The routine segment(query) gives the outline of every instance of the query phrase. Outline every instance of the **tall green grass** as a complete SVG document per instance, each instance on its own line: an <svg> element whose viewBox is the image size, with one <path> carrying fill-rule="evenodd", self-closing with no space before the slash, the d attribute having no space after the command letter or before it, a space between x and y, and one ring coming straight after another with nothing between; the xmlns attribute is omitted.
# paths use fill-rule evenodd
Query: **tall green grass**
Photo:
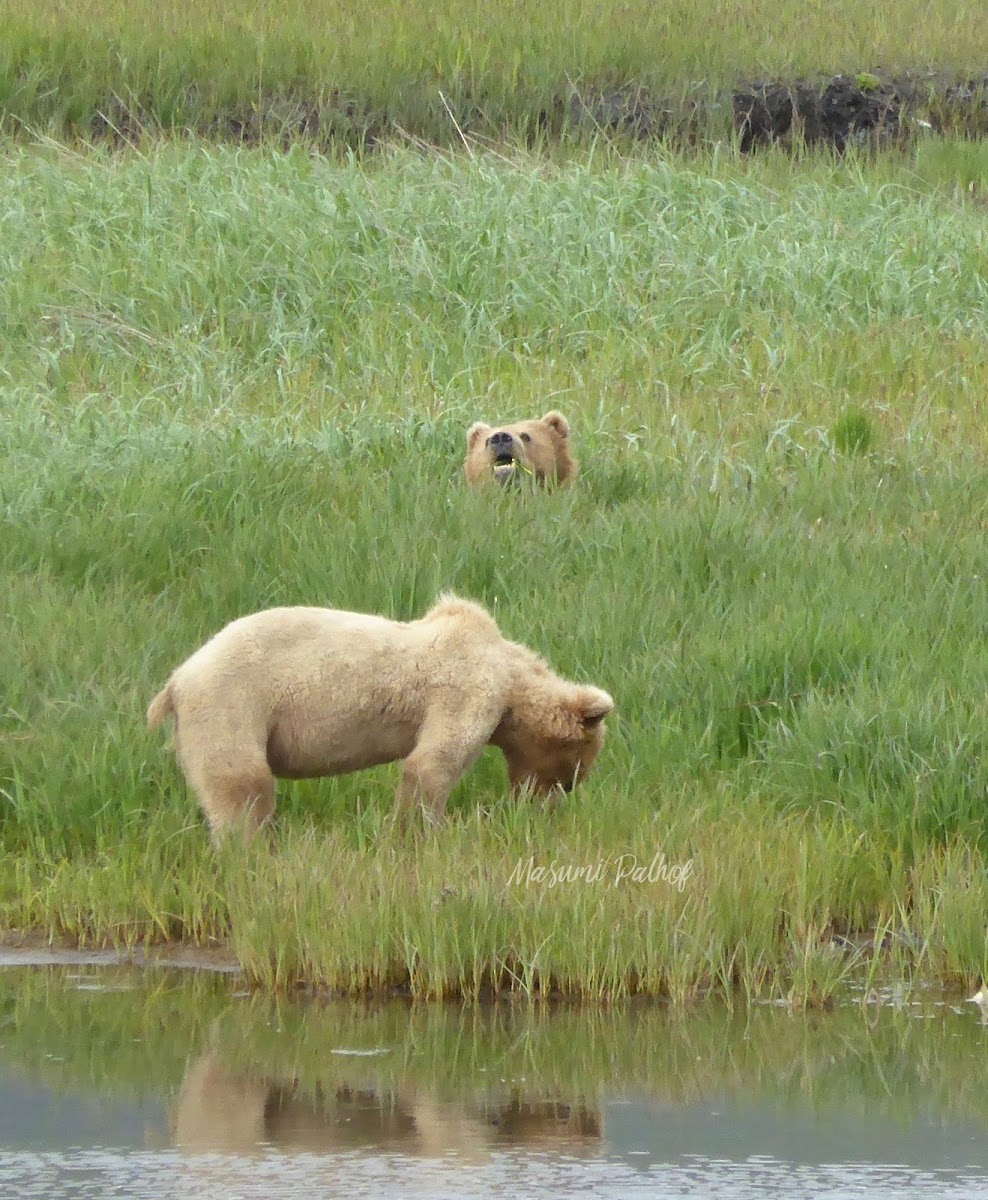
<svg viewBox="0 0 988 1200"><path fill-rule="evenodd" d="M457 141L456 124L481 133L535 134L564 127L582 109L572 107L573 96L605 96L604 115L622 89L644 87L671 109L649 114L653 123L688 121L700 106L703 124L722 131L729 126L729 101L717 116L717 103L741 77L869 71L878 68L925 72L931 63L949 74L981 77L988 47L981 7L967 0L900 0L894 10L843 0L825 7L754 0L732 5L632 0L619 6L582 0L491 7L467 0L436 6L419 2L368 5L319 0L273 5L263 0L161 4L105 0L71 6L11 0L5 7L0 55L0 106L7 128L134 136L141 122L148 128L215 130L256 137L262 129L357 140L403 131L433 139Z"/></svg>
<svg viewBox="0 0 988 1200"><path fill-rule="evenodd" d="M8 148L0 162L0 623L1 923L91 943L229 939L255 982L280 989L305 980L348 991L398 987L426 997L510 988L525 994L786 996L794 1005L821 1002L878 955L861 935L888 932L897 970L971 982L984 972L985 624L984 228L981 213L920 157L913 168L769 160L745 171L721 157L688 166L671 159L383 156L371 167L280 154L162 145L145 155L105 156ZM490 752L457 789L452 827L438 837L398 834L388 822L396 770L281 787L278 846L215 857L164 738L144 732L144 707L173 667L229 618L272 604L313 603L412 617L448 587L489 604L508 635L536 647L560 672L607 687L619 705L596 773L556 812L505 798L502 766ZM547 495L470 495L459 475L469 421L567 410L585 469L575 490ZM683 891L661 884L519 886L508 881L519 861L593 863L658 853L695 866Z"/></svg>

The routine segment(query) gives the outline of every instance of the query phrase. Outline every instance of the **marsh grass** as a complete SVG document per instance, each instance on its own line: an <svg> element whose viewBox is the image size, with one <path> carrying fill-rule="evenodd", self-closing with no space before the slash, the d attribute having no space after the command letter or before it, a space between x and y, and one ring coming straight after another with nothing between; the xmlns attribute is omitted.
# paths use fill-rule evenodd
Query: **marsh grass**
<svg viewBox="0 0 988 1200"><path fill-rule="evenodd" d="M980 8L964 0L939 0L935 6L900 0L894 13L844 0L821 9L784 1L698 6L679 0L661 5L635 0L617 7L602 3L519 4L504 9L457 0L438 10L417 0L373 6L307 0L273 6L263 1L156 4L98 0L71 6L13 0L5 6L0 68L0 108L6 129L111 137L122 144L160 131L199 130L249 138L314 137L357 145L399 132L453 145L467 132L538 138L566 134L580 118L591 137L612 109L633 105L640 88L662 99L650 122L723 134L729 130L731 86L743 78L852 73L865 82L874 68L926 72L930 64L959 77L982 74L988 43ZM591 102L573 106L576 94Z"/></svg>
<svg viewBox="0 0 988 1200"><path fill-rule="evenodd" d="M229 940L255 983L276 990L308 982L344 992L396 988L417 996L548 995L783 998L794 1007L828 1002L852 973L873 969L866 938L876 929L895 930L895 969L974 982L985 968L981 919L986 767L984 596L986 327L983 220L974 204L902 164L708 160L448 156L394 151L367 165L167 144L121 157L7 147L1 162L5 237L0 244L0 675L1 923L89 944ZM396 769L281 787L277 844L215 857L163 737L144 731L144 709L171 669L228 619L272 604L317 603L410 618L446 587L489 604L508 635L539 649L560 672L609 688L619 704L598 770L581 792L554 812L504 795L503 767L489 751L458 788L442 835L398 835L389 822ZM469 495L458 474L469 421L536 413L567 410L585 470L572 492ZM648 861L658 852L694 868L682 892L666 883L510 885L517 863Z"/></svg>

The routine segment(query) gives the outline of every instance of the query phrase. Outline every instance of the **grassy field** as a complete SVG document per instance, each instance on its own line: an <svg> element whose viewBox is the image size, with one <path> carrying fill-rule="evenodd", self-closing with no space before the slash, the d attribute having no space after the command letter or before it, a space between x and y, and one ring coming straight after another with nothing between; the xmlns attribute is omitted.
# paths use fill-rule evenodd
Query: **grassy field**
<svg viewBox="0 0 988 1200"><path fill-rule="evenodd" d="M578 156L560 164L518 153L450 157L392 149L370 163L162 142L137 155L3 146L0 174L0 924L84 942L230 941L257 984L476 996L494 988L606 998L642 991L684 1002L705 992L822 1002L851 974L931 975L970 985L985 972L986 616L986 225L977 190L981 148L930 146L878 166L818 160ZM439 835L398 833L388 821L396 770L282 787L278 845L215 855L163 737L144 731L144 707L174 665L231 617L273 604L314 603L411 617L448 586L491 606L508 635L536 647L560 672L607 687L619 706L592 780L555 812L505 798L503 768L491 751L456 790L451 826ZM578 488L553 495L467 495L459 474L468 423L564 409L585 466ZM622 855L649 862L692 863L686 885L615 879ZM606 864L598 884L518 882L527 865Z"/></svg>
<svg viewBox="0 0 988 1200"><path fill-rule="evenodd" d="M700 125L722 135L730 126L729 89L741 79L887 70L925 73L931 65L950 76L979 78L988 54L988 35L982 7L971 0L901 1L893 7L842 0L825 7L783 0L697 5L689 0L630 0L620 5L571 0L547 4L485 5L462 0L438 8L419 1L373 5L304 0L289 4L247 0L235 6L210 0L162 5L147 1L89 0L74 5L10 0L5 7L0 55L0 108L6 130L133 136L138 127L278 135L279 128L354 142L397 129L435 141L457 140L451 117L475 132L532 136L567 126L573 96L613 95L616 89L642 87L671 107L674 126L700 106Z"/></svg>

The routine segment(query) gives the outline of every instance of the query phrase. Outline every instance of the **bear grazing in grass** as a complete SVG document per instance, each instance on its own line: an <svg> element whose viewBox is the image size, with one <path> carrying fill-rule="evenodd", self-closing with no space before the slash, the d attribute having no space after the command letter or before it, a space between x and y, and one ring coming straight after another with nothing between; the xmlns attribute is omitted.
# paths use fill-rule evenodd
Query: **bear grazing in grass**
<svg viewBox="0 0 988 1200"><path fill-rule="evenodd" d="M465 471L468 482L476 488L492 480L504 484L530 473L540 485L566 484L575 479L578 467L572 453L569 422L561 413L552 410L540 419L522 421L514 424L495 427L479 422L472 425L468 431Z"/></svg>
<svg viewBox="0 0 988 1200"><path fill-rule="evenodd" d="M401 623L377 616L310 607L274 608L233 621L178 667L147 709L151 728L174 713L177 760L216 834L233 825L253 832L274 813L275 778L309 778L339 774L403 759L397 802L402 810L420 803L428 820L441 823L450 791L488 743L502 749L513 790L526 785L541 794L569 788L587 774L603 743L604 719L614 706L606 691L560 679L533 651L504 639L492 617L479 605L447 594L421 619Z"/></svg>

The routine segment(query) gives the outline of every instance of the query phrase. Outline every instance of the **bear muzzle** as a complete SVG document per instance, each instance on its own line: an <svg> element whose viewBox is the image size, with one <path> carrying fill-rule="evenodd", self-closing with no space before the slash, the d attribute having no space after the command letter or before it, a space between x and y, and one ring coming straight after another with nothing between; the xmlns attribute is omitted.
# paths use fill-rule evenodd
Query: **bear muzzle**
<svg viewBox="0 0 988 1200"><path fill-rule="evenodd" d="M504 484L517 479L517 467L523 464L523 453L518 442L509 431L502 430L492 433L486 440L486 447L494 476L500 483Z"/></svg>

